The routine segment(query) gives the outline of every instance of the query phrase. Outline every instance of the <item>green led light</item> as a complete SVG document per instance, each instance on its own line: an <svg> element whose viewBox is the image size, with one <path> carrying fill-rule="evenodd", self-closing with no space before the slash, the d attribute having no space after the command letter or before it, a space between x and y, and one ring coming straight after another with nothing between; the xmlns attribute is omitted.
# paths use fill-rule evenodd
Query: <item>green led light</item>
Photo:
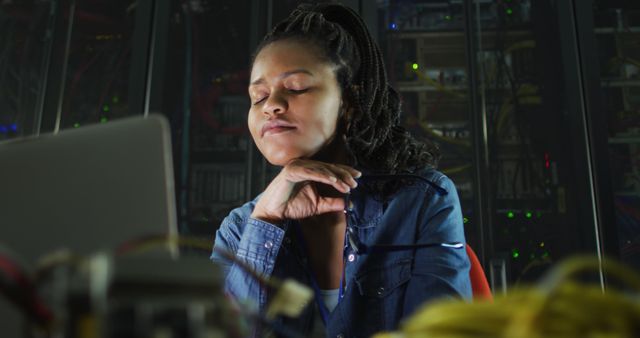
<svg viewBox="0 0 640 338"><path fill-rule="evenodd" d="M466 224L469 222L469 218L465 217L463 219L463 223Z"/></svg>
<svg viewBox="0 0 640 338"><path fill-rule="evenodd" d="M451 20L452 17L450 15L446 15L445 18L447 20Z"/></svg>
<svg viewBox="0 0 640 338"><path fill-rule="evenodd" d="M118 96L114 96L112 99L112 102L115 104L119 103L119 98Z"/></svg>
<svg viewBox="0 0 640 338"><path fill-rule="evenodd" d="M513 250L512 252L512 256L514 259L519 257L519 251L517 250Z"/></svg>
<svg viewBox="0 0 640 338"><path fill-rule="evenodd" d="M109 112L110 108L109 105L104 104L102 108L103 112Z"/></svg>
<svg viewBox="0 0 640 338"><path fill-rule="evenodd" d="M104 116L100 118L100 122L102 123L106 123L108 121L107 117L104 117Z"/></svg>
<svg viewBox="0 0 640 338"><path fill-rule="evenodd" d="M544 252L542 256L542 258L546 258L549 257L549 252Z"/></svg>
<svg viewBox="0 0 640 338"><path fill-rule="evenodd" d="M78 123L74 123L73 127L76 128L80 127L80 124Z"/></svg>
<svg viewBox="0 0 640 338"><path fill-rule="evenodd" d="M420 67L419 66L417 63L413 63L412 65L412 69L415 70L416 70Z"/></svg>
<svg viewBox="0 0 640 338"><path fill-rule="evenodd" d="M514 218L515 216L514 212L510 211L507 213L507 217L510 218Z"/></svg>
<svg viewBox="0 0 640 338"><path fill-rule="evenodd" d="M532 213L530 212L526 212L525 215L526 218L532 218Z"/></svg>
<svg viewBox="0 0 640 338"><path fill-rule="evenodd" d="M513 14L513 10L511 8L507 8L506 10L506 14L508 15L512 15Z"/></svg>
<svg viewBox="0 0 640 338"><path fill-rule="evenodd" d="M544 247L545 245L544 241L543 243L542 241L540 244L540 247Z"/></svg>

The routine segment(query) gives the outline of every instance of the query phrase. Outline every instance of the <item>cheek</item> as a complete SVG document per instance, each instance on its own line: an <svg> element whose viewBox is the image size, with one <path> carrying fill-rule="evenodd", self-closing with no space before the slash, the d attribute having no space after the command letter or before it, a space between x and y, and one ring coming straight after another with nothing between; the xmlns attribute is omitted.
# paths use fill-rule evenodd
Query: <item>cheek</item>
<svg viewBox="0 0 640 338"><path fill-rule="evenodd" d="M259 135L257 134L258 122L257 114L251 109L248 114L247 121L248 128L254 140L254 142L257 142L257 138Z"/></svg>
<svg viewBox="0 0 640 338"><path fill-rule="evenodd" d="M314 125L320 133L326 137L331 137L336 132L338 120L339 120L338 115L339 116L338 112L340 108L339 104L335 104L334 102L326 102L316 116L314 123Z"/></svg>
<svg viewBox="0 0 640 338"><path fill-rule="evenodd" d="M329 120L328 118L324 118L320 120L317 120L314 126L315 132L314 130L315 138L325 140L333 138L336 131L336 125L337 127L336 121Z"/></svg>

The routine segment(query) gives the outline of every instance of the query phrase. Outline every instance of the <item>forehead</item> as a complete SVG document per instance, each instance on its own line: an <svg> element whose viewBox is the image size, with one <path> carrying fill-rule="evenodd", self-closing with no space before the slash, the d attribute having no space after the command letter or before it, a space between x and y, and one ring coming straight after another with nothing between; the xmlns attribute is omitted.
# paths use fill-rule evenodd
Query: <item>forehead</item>
<svg viewBox="0 0 640 338"><path fill-rule="evenodd" d="M311 43L294 40L280 40L271 43L262 48L255 58L252 68L252 81L256 77L267 75L270 72L284 71L294 69L306 69L312 71L321 68L333 68L321 56L321 49Z"/></svg>

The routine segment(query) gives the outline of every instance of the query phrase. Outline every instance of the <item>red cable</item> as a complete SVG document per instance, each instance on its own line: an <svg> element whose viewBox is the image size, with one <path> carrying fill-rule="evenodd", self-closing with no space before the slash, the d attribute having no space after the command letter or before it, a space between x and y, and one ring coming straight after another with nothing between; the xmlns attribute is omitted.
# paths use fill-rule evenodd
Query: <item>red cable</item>
<svg viewBox="0 0 640 338"><path fill-rule="evenodd" d="M53 314L36 293L32 284L22 271L11 261L0 254L0 269L15 281L15 283L23 293L23 295L10 294L6 294L7 298L16 302L18 306L22 305L29 314L41 325L46 325L53 320Z"/></svg>

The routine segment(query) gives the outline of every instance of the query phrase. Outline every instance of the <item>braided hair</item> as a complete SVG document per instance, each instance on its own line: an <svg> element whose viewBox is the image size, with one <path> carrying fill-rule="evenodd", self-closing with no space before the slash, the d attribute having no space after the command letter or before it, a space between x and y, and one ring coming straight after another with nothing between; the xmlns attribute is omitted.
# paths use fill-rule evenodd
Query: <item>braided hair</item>
<svg viewBox="0 0 640 338"><path fill-rule="evenodd" d="M321 59L335 66L336 77L342 91L342 95L352 112L346 119L345 143L355 166L379 173L389 173L410 172L426 167L436 167L439 157L439 150L434 144L421 142L412 137L400 124L400 100L398 94L388 83L380 49L372 39L363 21L355 11L343 5L323 3L314 5L304 4L299 6L284 20L278 23L265 37L256 50L254 57L266 46L280 40L292 40L318 47L321 51Z"/></svg>

